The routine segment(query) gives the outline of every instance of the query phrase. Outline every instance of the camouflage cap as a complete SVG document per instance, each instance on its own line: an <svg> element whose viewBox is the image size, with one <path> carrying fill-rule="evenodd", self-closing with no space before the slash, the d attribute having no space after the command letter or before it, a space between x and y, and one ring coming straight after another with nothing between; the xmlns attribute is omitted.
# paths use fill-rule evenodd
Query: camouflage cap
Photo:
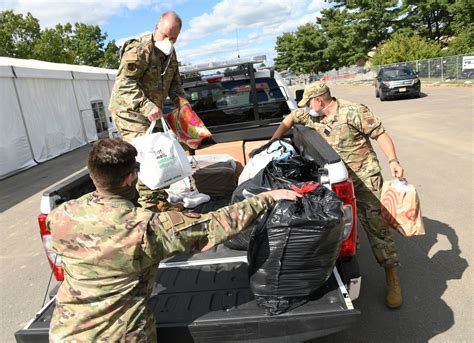
<svg viewBox="0 0 474 343"><path fill-rule="evenodd" d="M329 87L322 81L318 81L311 84L306 87L303 94L303 98L298 102L298 106L301 107L306 106L308 101L312 98L319 96L329 91Z"/></svg>

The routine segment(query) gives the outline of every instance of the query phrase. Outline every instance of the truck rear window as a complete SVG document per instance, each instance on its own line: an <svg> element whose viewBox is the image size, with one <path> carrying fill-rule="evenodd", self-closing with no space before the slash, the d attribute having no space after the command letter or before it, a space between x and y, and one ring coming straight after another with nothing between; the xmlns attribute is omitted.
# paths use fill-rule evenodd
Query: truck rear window
<svg viewBox="0 0 474 343"><path fill-rule="evenodd" d="M216 80L205 84L201 84L185 88L190 103L194 110L204 122L208 128L215 128L211 131L220 131L225 129L224 126L235 124L246 124L245 126L257 125L263 122L277 122L281 121L282 117L290 112L286 99L274 78L256 78L256 94L258 106L258 115L254 110L251 90L250 79L234 80Z"/></svg>

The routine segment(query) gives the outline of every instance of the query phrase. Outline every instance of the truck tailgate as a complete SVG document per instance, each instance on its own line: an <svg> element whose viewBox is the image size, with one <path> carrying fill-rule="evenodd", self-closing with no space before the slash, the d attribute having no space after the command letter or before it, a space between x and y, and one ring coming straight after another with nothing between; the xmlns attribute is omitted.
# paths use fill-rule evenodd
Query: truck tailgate
<svg viewBox="0 0 474 343"><path fill-rule="evenodd" d="M233 251L224 247L212 251L192 256L181 254L161 262L155 286L149 305L156 317L159 342L208 342L212 341L225 342L233 341L262 342L295 342L308 340L340 331L350 327L359 318L360 312L354 309L346 291L336 271L314 296L312 300L293 310L277 316L267 316L257 304L250 291L245 252ZM54 306L54 301L43 308L29 325L15 334L17 342L47 342L49 324Z"/></svg>

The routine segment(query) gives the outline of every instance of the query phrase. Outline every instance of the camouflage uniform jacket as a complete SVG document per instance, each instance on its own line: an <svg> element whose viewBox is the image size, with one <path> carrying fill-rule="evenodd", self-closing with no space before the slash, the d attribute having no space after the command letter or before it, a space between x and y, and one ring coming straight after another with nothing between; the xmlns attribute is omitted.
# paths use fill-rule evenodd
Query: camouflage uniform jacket
<svg viewBox="0 0 474 343"><path fill-rule="evenodd" d="M156 213L140 208L135 208L131 202L120 197L100 195L94 192L59 206L48 215L47 225L52 232L52 248L61 256L65 272L65 278L58 292L50 329L50 342L156 342L156 328L153 315L146 305L151 293L160 260L168 256L182 252L198 252L209 242L218 244L232 237L245 228L265 210L273 205L274 199L263 194L207 214L200 214L173 212Z"/></svg>
<svg viewBox="0 0 474 343"><path fill-rule="evenodd" d="M126 41L122 49L121 61L110 99L109 109L112 114L117 129L125 136L128 132L135 133L144 133L150 124L147 118L148 114L157 107L162 109L165 99L169 96L175 103L178 96L186 96L181 83L175 50L168 57L155 47L152 33L144 36Z"/></svg>
<svg viewBox="0 0 474 343"><path fill-rule="evenodd" d="M332 117L328 118L324 116L313 117L304 109L298 109L293 111L290 115L295 123L303 124L316 130L334 149L340 156L347 166L352 177L357 176L362 180L381 171L380 165L369 138L375 139L386 131L379 120L366 106L339 99L338 98L336 112Z"/></svg>

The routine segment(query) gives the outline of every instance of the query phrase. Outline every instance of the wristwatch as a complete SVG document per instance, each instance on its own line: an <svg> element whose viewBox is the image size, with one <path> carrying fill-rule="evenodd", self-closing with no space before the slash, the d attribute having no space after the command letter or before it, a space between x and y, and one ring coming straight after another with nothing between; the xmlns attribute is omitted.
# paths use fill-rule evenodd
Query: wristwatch
<svg viewBox="0 0 474 343"><path fill-rule="evenodd" d="M388 161L388 164L391 164L393 162L401 163L396 159L392 159Z"/></svg>

